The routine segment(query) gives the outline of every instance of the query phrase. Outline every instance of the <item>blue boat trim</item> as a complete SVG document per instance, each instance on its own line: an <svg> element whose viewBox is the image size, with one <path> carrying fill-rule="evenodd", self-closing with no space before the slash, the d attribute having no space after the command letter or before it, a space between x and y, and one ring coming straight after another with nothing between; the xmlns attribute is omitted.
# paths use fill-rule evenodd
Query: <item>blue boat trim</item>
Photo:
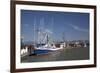
<svg viewBox="0 0 100 73"><path fill-rule="evenodd" d="M48 53L53 51L50 50L34 50L34 52L33 50L31 54L39 55L48 54Z"/></svg>

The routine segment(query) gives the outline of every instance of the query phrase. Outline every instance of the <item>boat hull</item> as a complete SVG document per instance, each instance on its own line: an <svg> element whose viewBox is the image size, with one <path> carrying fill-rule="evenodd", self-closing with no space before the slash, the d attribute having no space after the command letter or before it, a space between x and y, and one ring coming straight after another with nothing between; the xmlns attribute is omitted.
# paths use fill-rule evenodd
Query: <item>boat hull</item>
<svg viewBox="0 0 100 73"><path fill-rule="evenodd" d="M32 51L31 55L32 54L37 55L42 55L47 54L53 51L49 50L39 50L41 49L37 50L39 49Z"/></svg>

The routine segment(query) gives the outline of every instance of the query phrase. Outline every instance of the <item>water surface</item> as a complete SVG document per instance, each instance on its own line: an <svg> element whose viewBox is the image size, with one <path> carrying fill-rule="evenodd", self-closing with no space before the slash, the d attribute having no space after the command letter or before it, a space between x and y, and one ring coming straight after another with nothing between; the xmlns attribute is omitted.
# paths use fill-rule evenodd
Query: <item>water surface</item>
<svg viewBox="0 0 100 73"><path fill-rule="evenodd" d="M41 62L54 61L62 61L75 60L85 60L89 59L89 48L88 47L86 48L67 48L63 49L48 53L49 54L40 55L36 55L26 56L21 58L21 62L25 63L28 62Z"/></svg>

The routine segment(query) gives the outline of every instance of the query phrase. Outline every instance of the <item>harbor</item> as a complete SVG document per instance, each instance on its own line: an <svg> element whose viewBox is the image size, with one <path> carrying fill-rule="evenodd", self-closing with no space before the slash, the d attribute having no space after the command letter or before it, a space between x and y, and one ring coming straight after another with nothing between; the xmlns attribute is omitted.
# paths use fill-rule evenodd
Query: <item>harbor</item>
<svg viewBox="0 0 100 73"><path fill-rule="evenodd" d="M88 20L86 20L87 17L88 19L87 14L73 13L56 12L42 11L25 11L23 10L22 22L21 29L21 39L20 37L21 43L20 55L21 61L22 63L33 62L41 62L56 61L60 61L77 60L85 60L89 59L89 49L90 45L89 34L89 26L85 24L83 25L81 25L83 21L83 23ZM82 22L77 24L77 20L73 20L73 16L69 16L73 14L80 17L78 18L81 19ZM31 16L31 20L27 20L25 20L29 18L30 19ZM70 23L67 22L71 21L70 22ZM70 21L69 19L70 17ZM88 25L88 22L87 23ZM30 24L27 24L28 23Z"/></svg>
<svg viewBox="0 0 100 73"><path fill-rule="evenodd" d="M37 44L37 46L34 46L34 44L24 45L21 50L21 62L25 63L30 62L41 62L56 61L63 61L67 60L65 61L74 60L85 60L89 59L89 43L86 39L85 41L81 40L75 40L73 41L61 42L57 42L54 44Z"/></svg>
<svg viewBox="0 0 100 73"><path fill-rule="evenodd" d="M23 63L32 62L43 62L56 61L65 61L78 60L88 60L89 58L89 47L84 47L86 48L67 48L55 51L51 52L47 53L49 54L39 55L27 55L21 58L21 62Z"/></svg>

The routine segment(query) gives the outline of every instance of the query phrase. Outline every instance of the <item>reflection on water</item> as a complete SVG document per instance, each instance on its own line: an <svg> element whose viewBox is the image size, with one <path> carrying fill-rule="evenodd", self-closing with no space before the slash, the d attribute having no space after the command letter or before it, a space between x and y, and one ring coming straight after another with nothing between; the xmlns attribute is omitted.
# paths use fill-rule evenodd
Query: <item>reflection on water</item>
<svg viewBox="0 0 100 73"><path fill-rule="evenodd" d="M64 48L66 49L59 50L52 52L49 53L44 55L38 55L26 56L21 58L21 62L26 62L24 63L29 62L41 62L54 61L63 61L67 60L65 61L70 60L84 60L89 59L89 48Z"/></svg>

